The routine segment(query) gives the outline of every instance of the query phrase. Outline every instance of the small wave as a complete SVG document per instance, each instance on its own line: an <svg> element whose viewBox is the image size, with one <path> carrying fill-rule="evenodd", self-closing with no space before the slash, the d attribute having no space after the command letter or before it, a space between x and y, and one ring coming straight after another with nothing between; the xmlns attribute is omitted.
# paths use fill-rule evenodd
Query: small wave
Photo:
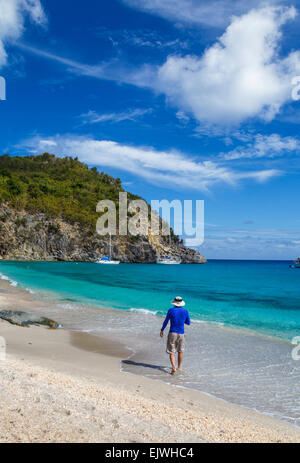
<svg viewBox="0 0 300 463"><path fill-rule="evenodd" d="M78 329L76 330L72 330L74 331L82 333L86 333L88 334L93 333L97 330L93 329Z"/></svg>
<svg viewBox="0 0 300 463"><path fill-rule="evenodd" d="M224 322L220 322L207 320L203 320L195 319L191 318L192 323L201 324L216 325L222 327L226 326Z"/></svg>
<svg viewBox="0 0 300 463"><path fill-rule="evenodd" d="M18 282L15 281L11 279L6 275L2 274L0 274L0 279L6 281L8 281L9 282L11 286L16 287L18 286Z"/></svg>
<svg viewBox="0 0 300 463"><path fill-rule="evenodd" d="M75 304L67 303L62 303L64 304L59 304L59 308L60 307L66 310L76 310L78 308Z"/></svg>
<svg viewBox="0 0 300 463"><path fill-rule="evenodd" d="M140 309L134 308L130 308L130 312L141 313L146 314L157 315L158 311L153 311L146 309Z"/></svg>
<svg viewBox="0 0 300 463"><path fill-rule="evenodd" d="M35 290L34 292L33 290L29 288L25 288L25 290L31 294L35 294Z"/></svg>
<svg viewBox="0 0 300 463"><path fill-rule="evenodd" d="M10 278L6 275L4 274L0 274L0 278L1 280L9 282L9 284L13 287L18 287L19 283L16 281ZM35 292L30 288L23 288L25 291L31 294L35 294Z"/></svg>

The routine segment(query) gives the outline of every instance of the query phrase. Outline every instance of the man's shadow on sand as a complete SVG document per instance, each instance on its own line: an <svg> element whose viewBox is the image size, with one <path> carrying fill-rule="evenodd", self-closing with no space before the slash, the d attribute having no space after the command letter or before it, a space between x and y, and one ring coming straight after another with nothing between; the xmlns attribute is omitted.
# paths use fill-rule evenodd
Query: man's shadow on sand
<svg viewBox="0 0 300 463"><path fill-rule="evenodd" d="M135 366L148 368L158 370L165 373L169 369L165 366L155 365L151 364L136 362L129 360L124 360L123 359L122 364L130 365L131 366Z"/></svg>

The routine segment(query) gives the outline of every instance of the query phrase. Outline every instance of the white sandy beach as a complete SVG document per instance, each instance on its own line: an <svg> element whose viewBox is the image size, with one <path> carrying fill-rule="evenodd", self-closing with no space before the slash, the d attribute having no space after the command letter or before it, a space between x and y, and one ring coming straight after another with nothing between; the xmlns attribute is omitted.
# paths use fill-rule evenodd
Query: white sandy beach
<svg viewBox="0 0 300 463"><path fill-rule="evenodd" d="M70 332L63 329L53 331L40 327L21 328L0 320L0 335L7 340L7 359L0 363L0 389L1 393L0 412L0 442L152 442L300 442L300 429L261 414L235 406L196 391L188 390L120 371L121 360L129 356L129 351L119 344L83 333ZM11 288L5 282L0 286L6 289L1 295L0 308L29 310L30 300L23 291Z"/></svg>

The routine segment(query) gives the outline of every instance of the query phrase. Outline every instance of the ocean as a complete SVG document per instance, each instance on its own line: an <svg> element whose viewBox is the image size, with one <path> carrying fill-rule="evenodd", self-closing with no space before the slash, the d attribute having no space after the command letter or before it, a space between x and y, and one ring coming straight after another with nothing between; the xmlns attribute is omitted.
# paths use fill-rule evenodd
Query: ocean
<svg viewBox="0 0 300 463"><path fill-rule="evenodd" d="M36 297L41 297L48 303L40 309L45 315L53 318L67 328L83 331L121 341L131 349L132 355L122 363L122 370L168 382L177 386L195 389L233 403L259 411L300 426L300 360L292 359L293 338L300 335L300 270L289 268L290 262L276 261L210 261L205 265L184 265L174 266L131 264L112 266L84 263L0 262L0 278L8 280L11 284L28 290ZM184 371L173 378L168 375L169 367L168 357L165 352L165 339L159 339L160 326L174 296L182 296L192 319L192 325L186 329L187 347L184 360Z"/></svg>

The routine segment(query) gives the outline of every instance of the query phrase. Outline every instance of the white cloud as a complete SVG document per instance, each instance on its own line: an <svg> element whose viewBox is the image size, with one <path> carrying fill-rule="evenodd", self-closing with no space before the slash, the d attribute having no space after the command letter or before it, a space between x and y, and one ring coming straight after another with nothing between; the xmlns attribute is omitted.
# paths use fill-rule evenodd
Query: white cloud
<svg viewBox="0 0 300 463"><path fill-rule="evenodd" d="M53 53L48 52L35 47L32 47L19 42L15 45L21 49L28 52L47 59L55 61L67 67L70 72L78 73L76 74L92 77L102 79L106 79L105 75L104 70L105 65L98 65L94 66L86 64L70 59L62 57Z"/></svg>
<svg viewBox="0 0 300 463"><path fill-rule="evenodd" d="M5 49L6 44L12 41L19 39L24 31L25 17L28 15L33 22L40 25L45 24L46 20L40 1L41 0L0 0L0 67L1 67L7 64L7 53Z"/></svg>
<svg viewBox="0 0 300 463"><path fill-rule="evenodd" d="M106 80L114 81L120 83L126 83L141 87L146 87L151 88L153 83L157 77L157 68L146 64L142 66L138 69L124 65L115 59L95 65L91 65L79 62L75 60L59 56L59 55L31 46L26 45L22 43L18 42L15 45L19 48L25 51L41 57L61 64L67 67L68 71L77 75Z"/></svg>
<svg viewBox="0 0 300 463"><path fill-rule="evenodd" d="M164 18L170 21L184 23L190 25L206 25L216 27L222 27L227 25L232 15L241 15L250 9L258 6L264 3L260 0L248 0L246 3L245 0L213 0L209 1L205 0L123 0L124 3L132 7ZM269 0L269 3L275 4L279 1L273 0ZM280 4L284 4L284 0L280 0Z"/></svg>
<svg viewBox="0 0 300 463"><path fill-rule="evenodd" d="M206 236L204 244L200 248L203 253L209 258L250 259L293 259L298 255L299 243L299 230L277 229L256 229L236 230L227 228L206 226Z"/></svg>
<svg viewBox="0 0 300 463"><path fill-rule="evenodd" d="M21 10L22 8L31 16L32 20L38 24L43 25L46 23L46 17L44 11L40 2L40 0L19 0ZM17 0L10 0L10 4L11 3L13 2Z"/></svg>
<svg viewBox="0 0 300 463"><path fill-rule="evenodd" d="M294 260L299 252L299 244L283 237L279 239L257 236L246 235L237 239L226 238L222 236L218 237L212 237L206 233L206 238L203 245L199 249L208 259L238 259L261 260L265 259L274 260Z"/></svg>
<svg viewBox="0 0 300 463"><path fill-rule="evenodd" d="M152 76L151 85L155 90L165 94L170 103L186 113L191 114L202 124L224 126L237 125L250 118L257 117L270 121L277 115L284 104L291 100L291 78L300 72L300 51L294 51L284 58L279 58L278 49L281 33L281 26L288 21L295 18L296 12L294 8L280 8L268 7L258 10L253 10L243 16L234 18L225 32L215 44L206 50L201 57L191 56L169 56L166 62L159 68L156 81Z"/></svg>
<svg viewBox="0 0 300 463"><path fill-rule="evenodd" d="M180 111L177 111L176 115L177 119L183 123L184 125L188 124L190 120L189 116L186 115L183 111L179 110Z"/></svg>
<svg viewBox="0 0 300 463"><path fill-rule="evenodd" d="M235 185L241 180L250 179L259 182L264 182L281 173L275 170L251 171L235 171L208 160L200 161L191 158L185 154L175 150L165 151L159 151L149 147L136 147L105 140L98 140L86 137L79 137L65 135L47 138L37 136L25 141L17 147L35 154L44 152L50 149L51 153L61 156L67 155L76 156L82 161L90 165L120 169L140 177L161 187L176 189L180 188L207 191L214 185L220 183Z"/></svg>
<svg viewBox="0 0 300 463"><path fill-rule="evenodd" d="M94 111L90 111L86 114L82 114L80 117L83 121L84 124L95 124L105 122L114 122L116 123L126 121L124 120L136 121L136 119L152 112L151 108L147 109L131 109L123 112L113 113L99 114Z"/></svg>
<svg viewBox="0 0 300 463"><path fill-rule="evenodd" d="M219 156L226 160L244 159L273 158L282 156L293 153L299 153L300 147L300 143L298 139L293 137L281 137L279 134L265 135L257 134L251 143L249 143L244 147L240 146L227 153L223 153Z"/></svg>
<svg viewBox="0 0 300 463"><path fill-rule="evenodd" d="M199 131L205 133L224 131L225 128L236 126L252 118L260 118L266 121L272 121L285 104L291 102L291 78L300 74L300 51L294 51L282 58L279 53L279 46L282 35L281 28L286 22L296 17L296 10L292 7L267 7L257 10L253 10L240 17L234 17L225 32L216 43L207 49L202 56L186 56L170 55L162 66L155 66L145 64L139 68L131 68L115 60L93 66L74 61L39 49L18 44L23 49L67 66L71 72L81 75L120 82L151 89L166 96L168 102L177 108L179 115L193 116L199 123Z"/></svg>
<svg viewBox="0 0 300 463"><path fill-rule="evenodd" d="M142 47L161 49L186 49L189 45L188 41L182 41L176 37L176 34L169 36L165 34L161 34L156 30L142 28L140 29L112 29L104 26L96 28L95 33L96 36L110 41L113 46L117 48L125 46Z"/></svg>

